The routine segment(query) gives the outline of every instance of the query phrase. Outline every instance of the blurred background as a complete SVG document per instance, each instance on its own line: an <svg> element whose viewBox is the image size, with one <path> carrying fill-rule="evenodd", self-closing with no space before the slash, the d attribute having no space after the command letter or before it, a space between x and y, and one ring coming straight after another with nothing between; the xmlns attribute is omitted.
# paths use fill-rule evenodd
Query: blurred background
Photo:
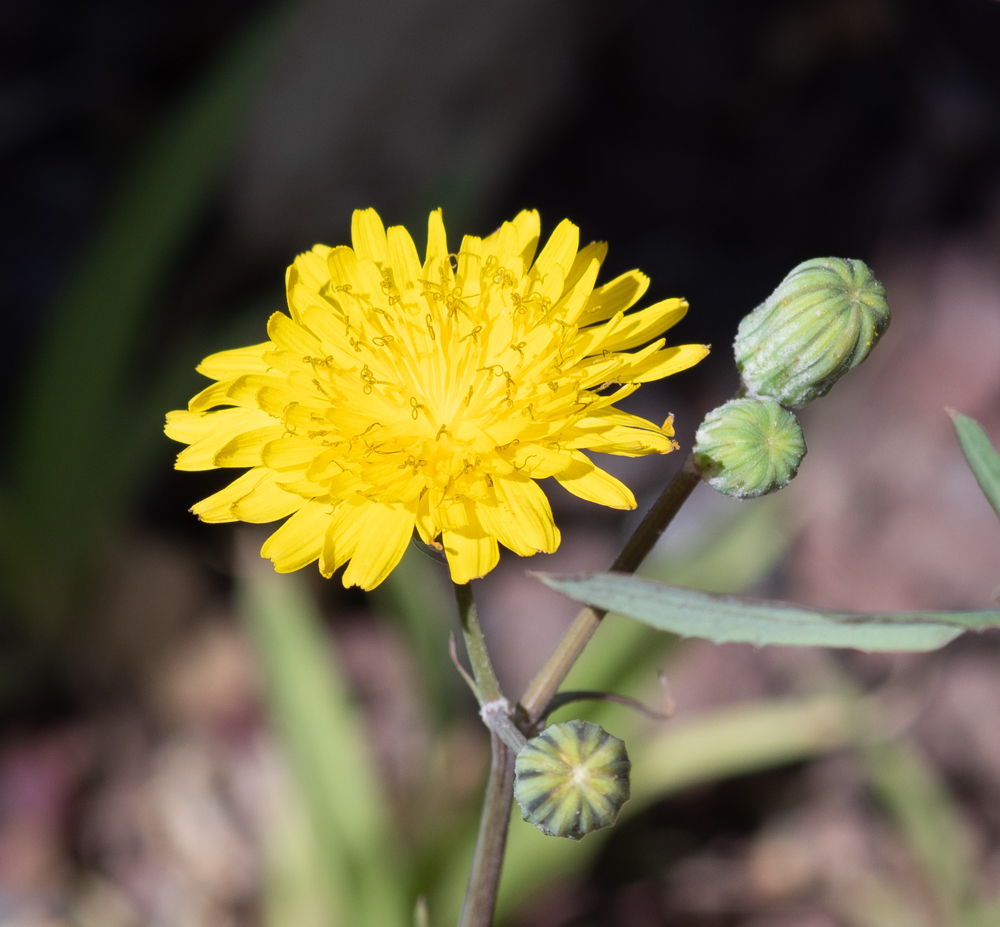
<svg viewBox="0 0 1000 927"><path fill-rule="evenodd" d="M840 609L991 607L1000 577L1000 528L963 462L943 407L956 406L1000 438L1000 11L996 0L514 0L493 4L337 0L164 2L8 0L0 6L0 291L8 351L0 388L0 925L98 927L403 925L418 894L428 895L432 925L454 922L467 870L489 747L446 651L454 611L442 566L413 548L389 583L369 597L308 571L276 580L255 554L264 536L251 526L202 526L186 509L231 480L230 472L176 473L162 418L200 389L194 365L209 352L262 340L267 316L283 307L283 268L313 243L347 243L352 209L370 206L423 241L427 212L441 205L450 234L487 233L522 208L539 208L545 235L564 216L611 247L603 280L636 266L652 277L650 300L683 294L693 308L671 337L715 346L701 366L631 396L629 409L658 421L673 411L684 454L700 418L738 385L729 347L738 322L802 259L827 255L863 258L886 284L895 319L869 362L802 415L810 454L788 492L746 504L727 501L701 486L646 566L647 574L708 590L755 593ZM673 641L609 618L570 681L663 703L658 674L665 669L678 710L670 723L645 722L616 705L581 710L627 740L636 765L636 794L615 830L570 847L514 822L499 918L519 927L905 927L1000 924L1000 635L966 635L935 656L894 657ZM525 563L508 553L476 592L506 691L518 695L576 611L523 571L603 569L685 455L664 457L600 462L634 488L641 511L623 515L550 491L564 540L559 553ZM860 740L849 709L858 693L874 693L883 741Z"/></svg>

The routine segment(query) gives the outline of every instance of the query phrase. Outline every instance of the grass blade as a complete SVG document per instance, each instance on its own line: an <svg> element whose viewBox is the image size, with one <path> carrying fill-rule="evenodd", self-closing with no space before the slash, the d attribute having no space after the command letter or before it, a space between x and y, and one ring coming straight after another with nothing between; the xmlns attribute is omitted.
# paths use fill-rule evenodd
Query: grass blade
<svg viewBox="0 0 1000 927"><path fill-rule="evenodd" d="M390 927L407 923L400 870L392 851L386 801L369 758L359 718L321 632L316 609L298 576L279 576L250 549L244 556L239 600L264 665L270 708L287 746L292 765L320 843L341 910L337 923L361 927Z"/></svg>
<svg viewBox="0 0 1000 927"><path fill-rule="evenodd" d="M202 217L229 161L248 107L279 43L284 12L275 7L253 23L153 135L122 186L98 232L62 290L18 406L8 510L17 561L10 570L9 581L33 587L18 598L52 621L65 606L60 596L77 577L81 560L90 557L134 487L136 455L127 448L141 407L121 392L148 314L174 260ZM60 570L49 570L49 551L59 549Z"/></svg>

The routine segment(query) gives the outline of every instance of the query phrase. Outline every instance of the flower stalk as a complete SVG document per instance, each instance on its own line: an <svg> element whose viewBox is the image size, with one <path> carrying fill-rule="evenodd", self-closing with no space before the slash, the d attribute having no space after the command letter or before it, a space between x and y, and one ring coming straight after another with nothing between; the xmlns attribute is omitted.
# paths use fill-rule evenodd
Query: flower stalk
<svg viewBox="0 0 1000 927"><path fill-rule="evenodd" d="M488 927L492 924L513 800L514 762L516 754L526 741L523 735L515 728L486 647L471 587L468 583L454 585L464 639L480 698L481 716L491 731L491 763L472 867L458 927ZM504 731L505 737L498 733L497 727Z"/></svg>

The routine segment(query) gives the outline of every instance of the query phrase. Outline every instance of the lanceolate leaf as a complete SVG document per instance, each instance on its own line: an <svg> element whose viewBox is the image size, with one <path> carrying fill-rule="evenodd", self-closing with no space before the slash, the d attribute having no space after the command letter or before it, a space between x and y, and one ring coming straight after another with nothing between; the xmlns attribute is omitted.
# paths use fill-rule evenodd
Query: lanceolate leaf
<svg viewBox="0 0 1000 927"><path fill-rule="evenodd" d="M746 642L756 644L845 647L868 651L929 651L943 646L965 630L979 630L1000 625L1000 611L957 612L844 613L814 610L785 603L712 595L623 574L537 575L545 584L578 601L627 616L661 630L687 637L700 637L716 642Z"/></svg>
<svg viewBox="0 0 1000 927"><path fill-rule="evenodd" d="M1000 517L1000 457L980 425L973 418L949 409L962 450L985 496Z"/></svg>

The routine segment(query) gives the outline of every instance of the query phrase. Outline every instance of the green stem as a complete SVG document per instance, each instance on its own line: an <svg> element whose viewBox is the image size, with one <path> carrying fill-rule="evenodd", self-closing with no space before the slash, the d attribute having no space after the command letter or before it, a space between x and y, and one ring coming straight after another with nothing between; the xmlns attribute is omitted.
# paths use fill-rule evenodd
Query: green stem
<svg viewBox="0 0 1000 927"><path fill-rule="evenodd" d="M514 769L515 754L495 732L491 732L491 744L492 758L471 872L459 922L459 927L490 927L493 919L513 801Z"/></svg>
<svg viewBox="0 0 1000 927"><path fill-rule="evenodd" d="M464 638L475 680L483 703L496 702L504 697L490 660L478 618L478 613L470 584L456 584L454 586Z"/></svg>
<svg viewBox="0 0 1000 927"><path fill-rule="evenodd" d="M552 655L528 687L518 706L518 720L522 727L536 724L605 615L603 610L587 607L579 612ZM612 572L633 573L653 548L660 537L701 479L691 454L648 512L610 568Z"/></svg>
<svg viewBox="0 0 1000 927"><path fill-rule="evenodd" d="M471 871L458 927L488 927L492 924L513 800L514 764L516 752L524 742L524 737L516 729L507 712L507 705L488 654L471 588L468 584L455 584L455 592L466 646L480 696L483 718L491 729L491 764Z"/></svg>

